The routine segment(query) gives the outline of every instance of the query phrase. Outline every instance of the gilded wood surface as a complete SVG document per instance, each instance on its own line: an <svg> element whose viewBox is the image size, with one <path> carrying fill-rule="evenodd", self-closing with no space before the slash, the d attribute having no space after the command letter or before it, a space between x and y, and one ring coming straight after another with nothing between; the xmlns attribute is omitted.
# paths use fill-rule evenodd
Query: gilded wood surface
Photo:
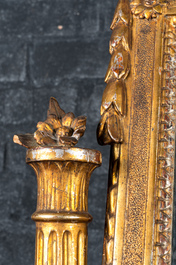
<svg viewBox="0 0 176 265"><path fill-rule="evenodd" d="M145 227L146 217L145 217L147 202L147 193L149 169L150 149L151 132L152 106L153 82L153 59L155 55L155 39L156 21L152 20L143 20L141 21L136 21L136 30L138 33L136 37L136 42L134 48L135 63L134 67L134 71L138 77L134 81L132 92L132 100L130 114L130 128L128 148L129 148L128 155L128 165L127 172L128 176L127 189L127 199L128 203L126 207L125 234L124 235L123 264L133 264L134 260L138 264L142 264L144 259L143 252L145 244ZM143 33L147 35L148 45L146 45L146 38L142 37Z"/></svg>
<svg viewBox="0 0 176 265"><path fill-rule="evenodd" d="M176 40L176 35L175 21L176 17L167 16L164 20L164 30L163 63L162 81L161 88L161 96L159 134L159 139L157 167L158 167L157 174L157 179L156 186L157 184L156 219L156 237L155 241L156 253L155 255L156 263L165 264L170 264L171 260L172 250L172 228L173 206L174 171L175 145L175 90L176 82L175 84L176 54L176 48L175 44Z"/></svg>
<svg viewBox="0 0 176 265"><path fill-rule="evenodd" d="M79 139L83 136L86 128L86 116L81 116L77 117L71 112L65 113L63 109L62 110L57 101L54 97L51 97L49 103L49 108L47 112L47 119L43 122L37 122L37 130L34 134L16 135L14 137L14 142L19 144L28 148L33 148L43 146L56 146L69 147L73 146L77 144Z"/></svg>
<svg viewBox="0 0 176 265"><path fill-rule="evenodd" d="M92 220L92 216L88 212L88 189L90 177L93 170L101 164L101 155L99 151L87 149L55 147L36 147L38 148L28 149L26 157L26 161L35 171L37 178L37 207L35 213L33 213L32 218L36 223L36 238L35 261L35 265L87 265L87 244L88 240L87 229L87 224Z"/></svg>
<svg viewBox="0 0 176 265"><path fill-rule="evenodd" d="M128 76L130 69L130 58L131 36L131 18L129 0L123 1L119 0L111 26L113 32L110 40L109 49L111 55L112 55L105 78L107 85L103 94L101 109L102 118L98 127L97 134L98 140L101 145L115 143L111 148L110 162L108 191L107 202L107 208L105 226L105 232L103 252L103 264L108 264L112 263L113 257L113 251L114 245L116 210L118 186L118 175L119 159L121 148L121 144L124 140L123 124L126 113L126 86L125 81Z"/></svg>
<svg viewBox="0 0 176 265"><path fill-rule="evenodd" d="M37 195L37 207L36 212L32 215L32 219L36 222L36 248L35 265L43 265L47 264L52 265L87 265L87 223L91 221L92 217L88 213L88 187L91 173L98 165L98 160L94 163L89 162L89 157L86 162L81 162L80 156L76 162L76 157L78 153L76 148L68 151L72 151L73 160L67 160L67 149L63 154L62 150L48 148L45 157L45 161L43 161L43 157L39 158L37 152L39 150L29 150L27 154L27 161L32 166L36 173L38 190ZM53 151L55 154L55 159L46 161ZM91 151L85 149L88 158ZM95 153L95 159L99 155Z"/></svg>
<svg viewBox="0 0 176 265"><path fill-rule="evenodd" d="M75 118L73 113L65 113L60 107L57 101L51 97L47 117L47 121L37 123L37 131L33 134L15 135L13 141L28 148L26 156L26 161L35 171L37 178L37 205L35 213L33 213L32 218L36 223L36 238L35 265L87 265L87 244L88 240L87 229L87 224L93 219L88 212L88 189L90 177L93 170L97 167L101 165L101 152L89 149L71 148L84 133L85 129L86 117L82 116Z"/></svg>
<svg viewBox="0 0 176 265"><path fill-rule="evenodd" d="M110 51L112 55L105 80L108 84L103 94L101 110L102 117L98 129L98 139L100 144L111 144L109 180L103 255L103 264L163 264L171 264L171 254L173 199L174 146L175 142L174 134L175 130L175 34L175 1L141 1L137 0L132 2L126 1L119 1L115 13L112 25L113 32L110 42ZM118 53L119 47L124 50L118 72L114 54ZM119 89L119 84L123 84L123 89Z"/></svg>

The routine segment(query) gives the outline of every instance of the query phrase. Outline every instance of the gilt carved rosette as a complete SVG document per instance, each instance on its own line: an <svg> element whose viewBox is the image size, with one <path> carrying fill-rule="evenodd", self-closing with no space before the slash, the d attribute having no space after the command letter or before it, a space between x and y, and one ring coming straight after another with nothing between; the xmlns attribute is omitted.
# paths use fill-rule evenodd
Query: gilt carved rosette
<svg viewBox="0 0 176 265"><path fill-rule="evenodd" d="M111 27L113 31L110 41L110 49L111 58L105 80L107 85L103 94L101 109L101 119L98 126L97 135L100 144L110 144L111 146L106 218L103 254L103 265L140 265L162 265L171 264L172 254L172 230L173 208L174 171L175 143L175 108L176 86L176 1L154 0L119 0Z"/></svg>
<svg viewBox="0 0 176 265"><path fill-rule="evenodd" d="M36 212L32 215L32 219L36 222L36 240L35 265L87 265L87 224L93 219L88 212L88 187L92 171L101 164L101 155L99 151L88 149L77 148L73 147L84 133L86 121L86 117L80 116L76 118L73 113L65 113L59 106L55 99L51 98L46 122L39 122L37 125L37 131L33 134L15 135L13 141L28 148L26 156L26 161L35 171L37 178L37 205Z"/></svg>

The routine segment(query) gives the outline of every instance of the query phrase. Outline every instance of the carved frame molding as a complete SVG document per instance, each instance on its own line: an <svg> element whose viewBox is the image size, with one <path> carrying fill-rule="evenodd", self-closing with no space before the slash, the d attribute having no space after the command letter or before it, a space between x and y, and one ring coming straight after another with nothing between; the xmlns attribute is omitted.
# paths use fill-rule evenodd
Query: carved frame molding
<svg viewBox="0 0 176 265"><path fill-rule="evenodd" d="M176 46L175 42L176 34L176 1L146 1L138 0L131 2L127 0L119 0L111 26L113 31L110 41L110 49L111 58L105 79L107 85L103 94L101 109L102 116L97 133L99 144L111 144L108 194L103 254L103 265L108 264L116 265L127 264L155 264L160 265L171 264L172 246L173 189L174 185L175 128L175 101L176 85L175 81L176 71ZM142 134L147 143L145 152L147 167L143 166L142 157L140 163L145 176L140 179L144 182L143 186L134 178L134 174L138 177L143 176L137 173L134 163L129 159L139 154L134 140L130 134L136 133L140 145L144 144L142 137L136 130L136 126L147 126L149 132ZM145 113L149 116L150 124L146 121L142 124L142 119L135 123L135 115L143 115L136 102L141 98ZM141 237L141 243L138 248L134 235L137 230ZM136 211L134 201L141 198L142 193L145 198L143 204L136 203ZM136 244L136 257L130 252L133 244ZM136 90L143 86L145 92ZM148 75L144 81L144 74ZM140 226L135 226L138 221ZM137 208L140 213L139 218Z"/></svg>

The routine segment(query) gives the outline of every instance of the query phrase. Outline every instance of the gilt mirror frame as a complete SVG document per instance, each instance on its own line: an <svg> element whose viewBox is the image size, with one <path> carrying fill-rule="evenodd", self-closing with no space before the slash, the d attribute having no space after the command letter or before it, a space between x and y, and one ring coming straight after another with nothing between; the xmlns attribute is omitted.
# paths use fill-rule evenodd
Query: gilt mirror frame
<svg viewBox="0 0 176 265"><path fill-rule="evenodd" d="M172 243L174 196L175 123L176 73L176 0L119 0L115 12L111 26L112 34L110 41L109 50L111 57L105 80L107 84L103 94L100 113L101 117L97 130L97 138L100 145L110 145L110 159L106 214L102 265L167 265L172 263ZM36 253L36 264L73 264L73 256L75 264L87 264L87 258L85 249L87 249L87 226L84 225L84 231L80 241L76 233L74 242L69 229L74 233L73 225L79 227L77 219L81 219L80 223L91 220L91 216L80 216L87 211L87 198L88 190L87 186L83 185L86 192L86 199L77 214L70 217L69 224L66 229L65 226L73 209L68 207L67 212L60 217L64 224L60 228L58 224L58 216L62 211L54 201L51 192L41 196L42 199L49 199L51 203L46 203L46 209L50 204L50 210L54 211L54 218L50 212L46 218L46 212L40 212L37 217L33 215L34 220L44 222L37 227L40 229L48 217L49 222L45 228L49 236L44 241L44 236L38 233L39 242ZM50 129L50 137L55 133L54 144L63 144L62 148L67 160L69 151L64 151L67 144L77 143L77 139L72 137L77 129L81 134L83 128L77 125L82 119L84 128L84 118L79 118L73 127L72 121L76 118L71 114L67 115L61 110L62 115L54 113L57 118L65 122L70 124L70 128L66 135L60 135L69 128L54 129L54 120L49 128L47 122L38 123L38 137L32 137L32 149L38 140L37 147L42 143L50 144L52 149L53 139L48 139L46 143L41 136L40 127L44 127L44 131ZM55 221L52 229L65 228L60 232L66 233L65 238L61 236L60 245L64 251L56 244L58 235L54 230L47 230L51 225ZM66 195L60 197L69 205L74 206L81 201L75 196L76 203L71 204L71 199ZM47 191L50 189L59 188L60 184L55 185L56 180L53 185L45 185ZM99 157L95 157L96 166L101 164L101 158L100 153L94 152ZM86 153L86 162L91 163L92 151ZM19 136L15 136L15 142L24 145ZM51 154L53 150L49 150L49 157L55 162L56 156ZM69 194L76 195L76 190L73 184ZM46 167L50 172L53 179L50 160ZM27 146L31 141L31 135L27 134ZM62 254L64 262L58 262L59 258L62 259ZM53 112L49 112L48 116L53 116ZM71 173L68 167L65 173ZM81 246L84 239L84 249ZM55 102L55 99L51 98L51 102ZM88 182L85 177L84 184ZM76 180L78 176L73 174ZM71 247L75 249L74 254ZM79 194L83 194L82 190Z"/></svg>
<svg viewBox="0 0 176 265"><path fill-rule="evenodd" d="M117 6L111 26L112 32L109 47L111 58L105 79L107 85L103 94L101 109L101 118L97 132L98 141L102 145L111 144L106 217L102 265L130 265L134 264L147 265L155 264L160 265L171 264L172 256L172 234L174 178L175 136L175 120L176 56L176 1L153 0L119 0Z"/></svg>

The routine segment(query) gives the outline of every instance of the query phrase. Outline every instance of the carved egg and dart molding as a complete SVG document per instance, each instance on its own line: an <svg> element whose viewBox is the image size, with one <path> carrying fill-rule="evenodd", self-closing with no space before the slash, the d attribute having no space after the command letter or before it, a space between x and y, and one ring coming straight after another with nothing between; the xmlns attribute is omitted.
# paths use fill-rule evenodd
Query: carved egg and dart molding
<svg viewBox="0 0 176 265"><path fill-rule="evenodd" d="M54 97L51 97L49 103L49 108L47 114L47 119L43 122L37 122L37 129L34 134L14 135L14 142L19 144L27 148L32 148L41 146L42 147L47 146L70 147L72 147L77 144L79 139L83 136L86 128L86 116L80 116L76 117L72 112L65 113L63 109L62 110L57 101Z"/></svg>

